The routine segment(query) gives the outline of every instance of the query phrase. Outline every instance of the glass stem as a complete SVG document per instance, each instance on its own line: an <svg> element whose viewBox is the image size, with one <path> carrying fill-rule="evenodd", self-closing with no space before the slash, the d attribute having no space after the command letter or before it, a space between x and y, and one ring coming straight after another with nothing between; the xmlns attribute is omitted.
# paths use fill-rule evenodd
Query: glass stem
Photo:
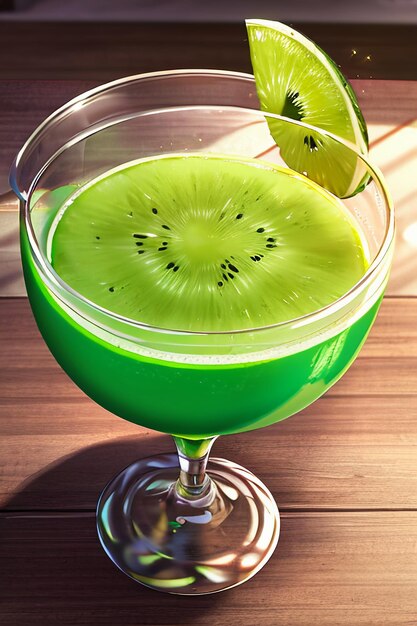
<svg viewBox="0 0 417 626"><path fill-rule="evenodd" d="M181 497L190 500L195 500L206 496L213 488L212 482L206 472L207 463L212 445L217 438L216 436L198 440L193 440L180 437L174 436L174 440L176 445L179 459L180 471L180 475L177 484L177 491Z"/></svg>

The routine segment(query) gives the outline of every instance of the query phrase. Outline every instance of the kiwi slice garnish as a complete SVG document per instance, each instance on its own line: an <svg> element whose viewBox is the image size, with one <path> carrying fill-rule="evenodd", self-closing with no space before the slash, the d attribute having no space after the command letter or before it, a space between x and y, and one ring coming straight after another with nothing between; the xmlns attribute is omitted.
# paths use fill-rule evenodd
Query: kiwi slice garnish
<svg viewBox="0 0 417 626"><path fill-rule="evenodd" d="M258 96L263 110L299 121L329 132L354 145L360 154L366 155L368 150L368 138L366 125L353 89L338 67L319 46L292 28L278 22L265 20L246 20L252 62ZM352 196L362 190L369 180L366 166L354 153L333 139L313 130L267 118L271 134L280 149L282 157L289 167L306 175L339 197Z"/></svg>

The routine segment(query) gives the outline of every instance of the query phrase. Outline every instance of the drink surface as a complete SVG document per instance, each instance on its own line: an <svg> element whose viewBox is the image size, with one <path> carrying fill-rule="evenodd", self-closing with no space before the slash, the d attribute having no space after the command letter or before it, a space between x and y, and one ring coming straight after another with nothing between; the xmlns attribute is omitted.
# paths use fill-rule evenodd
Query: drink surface
<svg viewBox="0 0 417 626"><path fill-rule="evenodd" d="M266 326L296 318L326 306L344 294L361 278L366 268L366 259L357 226L338 199L293 171L254 160L239 160L232 157L201 156L191 155L156 158L125 165L97 179L75 193L58 214L50 232L48 247L53 266L62 279L83 296L104 308L131 319L161 328L204 331L222 331Z"/></svg>
<svg viewBox="0 0 417 626"><path fill-rule="evenodd" d="M85 324L82 318L70 312L51 292L42 280L32 256L25 229L22 229L22 255L28 294L39 327L45 340L58 362L70 376L90 397L110 411L126 419L153 429L193 438L237 432L264 426L288 417L308 405L325 392L351 364L366 337L377 312L382 295L353 319L346 321L342 327L312 343L300 345L290 353L278 357L249 362L218 362L213 364L176 362L175 355L169 360L145 357L135 350L122 345ZM315 221L321 228L321 236L317 230L312 247L323 261L341 259L339 252L341 244L336 231L344 230L347 243L345 260L329 268L323 263L315 278L321 286L320 297L333 298L338 284L334 276L344 277L350 287L363 274L366 263L358 232L352 220L337 201L327 194L321 196L316 188L304 186L314 199L308 207L304 202L302 215L312 207L316 210ZM65 223L88 190L84 190L59 212L50 232L49 245L55 267L60 270L59 249L67 251L71 240L78 250L82 250L84 267L71 269L69 276L62 270L63 278L68 280L80 272L87 286L85 293L104 293L106 300L98 303L108 306L109 300L129 307L130 315L133 300L123 301L117 288L118 283L100 285L92 269L96 247L93 238L101 235L94 220L82 218L82 227L77 230L77 221ZM122 250L122 265L126 265L126 248L131 256L136 272L141 274L147 254L137 254L143 246L136 246L134 234L153 234L136 226L128 230L127 244L114 236L106 250L114 254L118 242ZM256 188L264 172L247 163L234 163L235 169L253 177L252 189ZM276 191L291 193L294 181L288 173L279 173L280 184ZM287 303L287 319L299 311L300 302L290 299ZM247 278L249 295L258 297L258 285ZM148 257L154 261L168 251L148 250ZM248 261L249 267L257 271L263 261ZM218 176L223 177L225 168L221 162L216 162ZM161 301L160 291L156 290L154 313L158 313L157 303ZM233 309L232 315L225 320L234 324L239 314ZM287 257L286 267L291 269L291 261L298 261L297 255ZM159 216L159 207L150 206L150 216ZM217 319L211 311L203 320L207 323ZM327 220L320 221L319 206L327 213ZM109 265L104 265L105 271L114 272L114 258ZM251 309L262 319L264 307ZM192 181L181 180L188 194ZM224 293L216 280L215 296ZM238 284L236 277L226 283L227 287ZM234 221L240 222L239 214L233 209ZM108 232L115 234L114 224L110 222ZM271 236L277 242L283 231ZM158 323L168 323L168 318L160 318ZM180 164L180 160L171 159L171 164ZM268 177L277 175L273 172L266 170ZM310 300L296 295L308 305ZM294 233L302 233L303 229L294 228ZM116 197L108 193L113 205ZM331 242L336 238L339 244L335 247ZM294 204L301 198L297 192ZM285 219L274 226L285 225ZM328 242L329 247L324 249L323 241ZM265 252L278 250L265 247ZM108 182L113 175L101 179ZM186 320L188 315L174 318ZM306 242L314 238L311 232ZM276 287L281 297L278 280ZM90 281L89 272L95 280ZM132 167L142 168L141 164Z"/></svg>

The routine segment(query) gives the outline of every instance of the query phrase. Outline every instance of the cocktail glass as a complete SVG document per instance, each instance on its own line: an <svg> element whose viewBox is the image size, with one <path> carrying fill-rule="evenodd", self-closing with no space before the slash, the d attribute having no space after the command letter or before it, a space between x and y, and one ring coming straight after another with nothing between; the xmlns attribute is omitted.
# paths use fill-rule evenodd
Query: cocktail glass
<svg viewBox="0 0 417 626"><path fill-rule="evenodd" d="M39 329L56 360L82 390L111 412L148 428L173 434L178 454L152 456L127 467L106 486L97 505L97 528L103 547L115 564L131 578L155 589L181 594L205 594L233 587L252 577L270 558L279 538L279 513L269 490L248 470L232 462L208 456L216 437L263 427L294 414L322 395L350 366L369 332L382 298L391 263L394 228L392 206L380 173L353 147L324 132L298 122L260 112L253 76L230 72L191 70L146 74L119 80L85 93L55 112L33 133L19 153L11 171L11 184L21 202L21 248L27 291ZM147 325L105 310L76 292L57 275L47 257L47 233L62 203L79 187L120 164L148 157L171 154L224 154L284 164L270 134L267 122L277 125L296 140L314 134L315 144L324 143L332 148L334 172L350 174L353 162L358 171L371 177L363 192L343 201L359 225L368 248L370 265L362 279L347 294L319 311L267 327L223 332L187 332ZM307 150L313 142L304 141Z"/></svg>

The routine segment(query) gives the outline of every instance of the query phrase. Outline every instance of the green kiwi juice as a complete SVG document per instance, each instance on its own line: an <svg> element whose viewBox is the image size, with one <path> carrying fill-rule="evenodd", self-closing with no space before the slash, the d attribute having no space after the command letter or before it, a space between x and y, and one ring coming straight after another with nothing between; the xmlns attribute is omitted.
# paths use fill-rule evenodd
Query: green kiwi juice
<svg viewBox="0 0 417 626"><path fill-rule="evenodd" d="M210 333L221 338L221 350L202 355L157 350L118 338L117 331L87 322L57 299L42 281L23 234L22 253L27 288L39 329L59 364L88 395L111 412L146 427L191 438L249 430L284 419L311 403L328 389L352 363L373 322L380 300L334 334L313 338L287 351L252 352L256 357L235 353L231 332L274 325L312 313L339 298L363 276L368 264L359 229L340 201L295 172L254 161L192 155L150 159L119 167L76 191L58 211L48 236L48 257L57 274L78 293L108 311L146 325L188 333Z"/></svg>

